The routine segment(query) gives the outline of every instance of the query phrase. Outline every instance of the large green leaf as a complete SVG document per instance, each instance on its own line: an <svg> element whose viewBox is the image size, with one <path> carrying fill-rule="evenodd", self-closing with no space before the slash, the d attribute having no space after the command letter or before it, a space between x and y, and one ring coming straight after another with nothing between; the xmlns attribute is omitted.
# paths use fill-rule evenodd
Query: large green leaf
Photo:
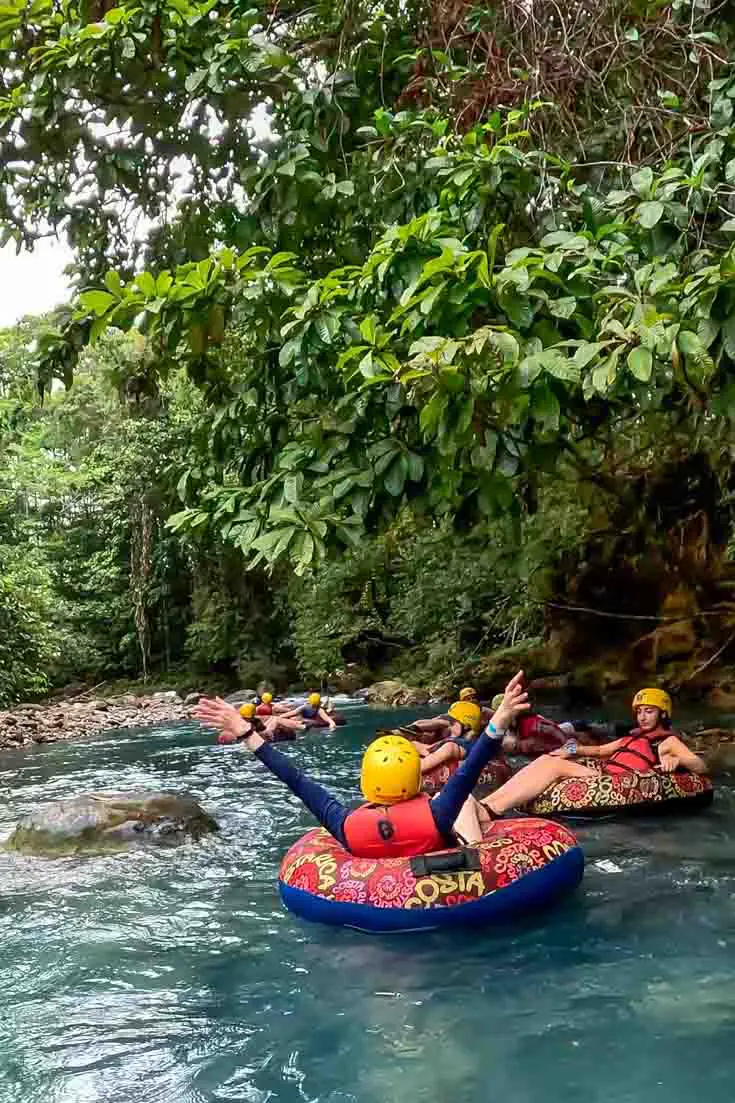
<svg viewBox="0 0 735 1103"><path fill-rule="evenodd" d="M117 297L107 292L100 290L90 290L82 293L79 300L80 306L82 310L94 313L97 317L101 317L117 303Z"/></svg>
<svg viewBox="0 0 735 1103"><path fill-rule="evenodd" d="M648 229L652 229L659 222L663 215L665 209L664 204L659 201L648 201L640 204L638 208L638 216L642 226Z"/></svg>
<svg viewBox="0 0 735 1103"><path fill-rule="evenodd" d="M580 375L580 370L577 364L560 349L553 348L544 350L538 357L544 370L550 375L557 379L574 383L579 381Z"/></svg>
<svg viewBox="0 0 735 1103"><path fill-rule="evenodd" d="M649 165L631 174L631 185L638 196L643 199L649 199L653 187L654 175L652 168Z"/></svg>
<svg viewBox="0 0 735 1103"><path fill-rule="evenodd" d="M420 426L424 434L428 438L434 434L447 405L448 397L445 393L438 391L422 408L420 414Z"/></svg>
<svg viewBox="0 0 735 1103"><path fill-rule="evenodd" d="M632 375L640 381L646 383L650 381L652 375L653 365L653 357L651 351L647 348L639 346L631 350L628 355L627 362Z"/></svg>
<svg viewBox="0 0 735 1103"><path fill-rule="evenodd" d="M408 465L405 455L400 455L395 461L389 469L384 479L384 484L387 490L392 496L397 497L402 494L408 472Z"/></svg>

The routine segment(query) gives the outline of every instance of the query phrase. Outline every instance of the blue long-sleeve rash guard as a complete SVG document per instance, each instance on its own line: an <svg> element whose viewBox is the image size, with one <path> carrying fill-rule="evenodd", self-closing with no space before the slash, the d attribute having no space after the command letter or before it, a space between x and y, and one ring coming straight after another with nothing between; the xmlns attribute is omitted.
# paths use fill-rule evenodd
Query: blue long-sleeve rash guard
<svg viewBox="0 0 735 1103"><path fill-rule="evenodd" d="M307 777L288 757L266 742L254 753L305 805L318 821L345 849L349 850L344 831L345 820L351 811L321 785ZM438 794L431 799L430 806L437 829L451 847L455 842L452 835L452 826L466 799L470 795L487 763L497 755L502 745L502 734L494 738L484 732L474 744L467 757Z"/></svg>

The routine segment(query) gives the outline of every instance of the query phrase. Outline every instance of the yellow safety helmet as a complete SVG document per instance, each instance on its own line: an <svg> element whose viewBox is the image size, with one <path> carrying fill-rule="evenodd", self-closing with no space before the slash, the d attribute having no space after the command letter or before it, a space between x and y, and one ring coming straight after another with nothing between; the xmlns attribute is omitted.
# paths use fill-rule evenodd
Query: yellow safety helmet
<svg viewBox="0 0 735 1103"><path fill-rule="evenodd" d="M261 702L267 705L272 703L273 697L272 693L265 691L261 696Z"/></svg>
<svg viewBox="0 0 735 1103"><path fill-rule="evenodd" d="M657 708L671 719L672 713L672 701L668 693L657 688L645 688L637 692L632 703L632 708L634 713L639 706L648 706Z"/></svg>
<svg viewBox="0 0 735 1103"><path fill-rule="evenodd" d="M374 740L365 751L362 762L360 785L367 802L378 804L392 804L411 799L419 793L421 786L421 758L413 743L404 737L397 735L387 735Z"/></svg>
<svg viewBox="0 0 735 1103"><path fill-rule="evenodd" d="M460 690L459 696L459 700L463 702L466 701L477 701L477 691L472 687L465 687Z"/></svg>
<svg viewBox="0 0 735 1103"><path fill-rule="evenodd" d="M493 712L497 711L500 707L504 699L504 693L498 693L492 698L491 705L491 709Z"/></svg>
<svg viewBox="0 0 735 1103"><path fill-rule="evenodd" d="M320 706L321 702L321 698L320 694L315 692L310 694L307 699L308 705L315 708Z"/></svg>
<svg viewBox="0 0 735 1103"><path fill-rule="evenodd" d="M475 732L479 732L481 725L482 713L479 705L475 703L467 701L460 701L454 703L447 712L449 716L463 725L471 729Z"/></svg>
<svg viewBox="0 0 735 1103"><path fill-rule="evenodd" d="M240 715L245 719L252 719L256 713L256 707L254 703L250 702L251 703L246 703L240 706L239 711Z"/></svg>

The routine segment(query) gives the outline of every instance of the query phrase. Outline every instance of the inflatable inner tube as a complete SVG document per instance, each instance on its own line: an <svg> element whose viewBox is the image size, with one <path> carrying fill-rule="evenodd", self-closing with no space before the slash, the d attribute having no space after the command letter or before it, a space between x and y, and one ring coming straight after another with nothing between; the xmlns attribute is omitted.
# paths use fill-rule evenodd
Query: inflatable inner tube
<svg viewBox="0 0 735 1103"><path fill-rule="evenodd" d="M385 933L471 925L503 923L520 914L541 910L577 887L584 873L584 856L573 834L562 825L529 817L494 821L485 828L484 841L476 847L443 851L414 858L365 859L351 856L322 828L312 829L293 845L282 860L278 887L285 907L305 919L377 933Z"/></svg>
<svg viewBox="0 0 735 1103"><path fill-rule="evenodd" d="M305 719L304 724L307 729L320 728L328 728L327 724L320 716L312 719ZM347 720L343 714L336 712L329 712L331 718L337 726L346 726Z"/></svg>
<svg viewBox="0 0 735 1103"><path fill-rule="evenodd" d="M292 729L283 728L275 730L277 731L272 734L261 733L263 738L267 741L274 743L290 741L295 741L298 735L298 731Z"/></svg>
<svg viewBox="0 0 735 1103"><path fill-rule="evenodd" d="M598 760L582 760L587 765L593 766L599 771L596 777L562 779L526 807L535 815L554 816L586 817L672 812L693 812L702 810L712 803L714 791L711 779L685 771L669 774L658 771L612 775L601 773Z"/></svg>
<svg viewBox="0 0 735 1103"><path fill-rule="evenodd" d="M510 779L512 775L512 768L505 758L501 756L490 761L485 767L480 775L477 784L492 790L496 789ZM440 765L429 771L422 777L422 791L432 796L439 792L459 766L461 762L453 762Z"/></svg>

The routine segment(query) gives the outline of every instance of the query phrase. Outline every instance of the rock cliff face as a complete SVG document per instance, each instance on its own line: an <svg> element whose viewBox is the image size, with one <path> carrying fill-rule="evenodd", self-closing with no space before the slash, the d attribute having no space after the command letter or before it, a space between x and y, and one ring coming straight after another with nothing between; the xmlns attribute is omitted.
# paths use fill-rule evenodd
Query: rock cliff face
<svg viewBox="0 0 735 1103"><path fill-rule="evenodd" d="M735 658L735 569L729 547L730 525L722 489L703 456L692 453L664 466L650 478L634 480L620 492L617 515L582 547L568 555L551 584L555 596L546 611L546 649L550 672L568 671L578 680L585 678L603 692L620 681L632 686L647 682L666 686L681 698L706 699L719 685L728 690ZM718 708L717 693L707 702Z"/></svg>
<svg viewBox="0 0 735 1103"><path fill-rule="evenodd" d="M45 805L21 820L7 843L9 849L32 855L47 856L74 853L97 853L103 851L125 849L131 845L150 843L161 845L174 845L219 830L216 822L194 799L184 794L161 792L134 792L91 793Z"/></svg>

